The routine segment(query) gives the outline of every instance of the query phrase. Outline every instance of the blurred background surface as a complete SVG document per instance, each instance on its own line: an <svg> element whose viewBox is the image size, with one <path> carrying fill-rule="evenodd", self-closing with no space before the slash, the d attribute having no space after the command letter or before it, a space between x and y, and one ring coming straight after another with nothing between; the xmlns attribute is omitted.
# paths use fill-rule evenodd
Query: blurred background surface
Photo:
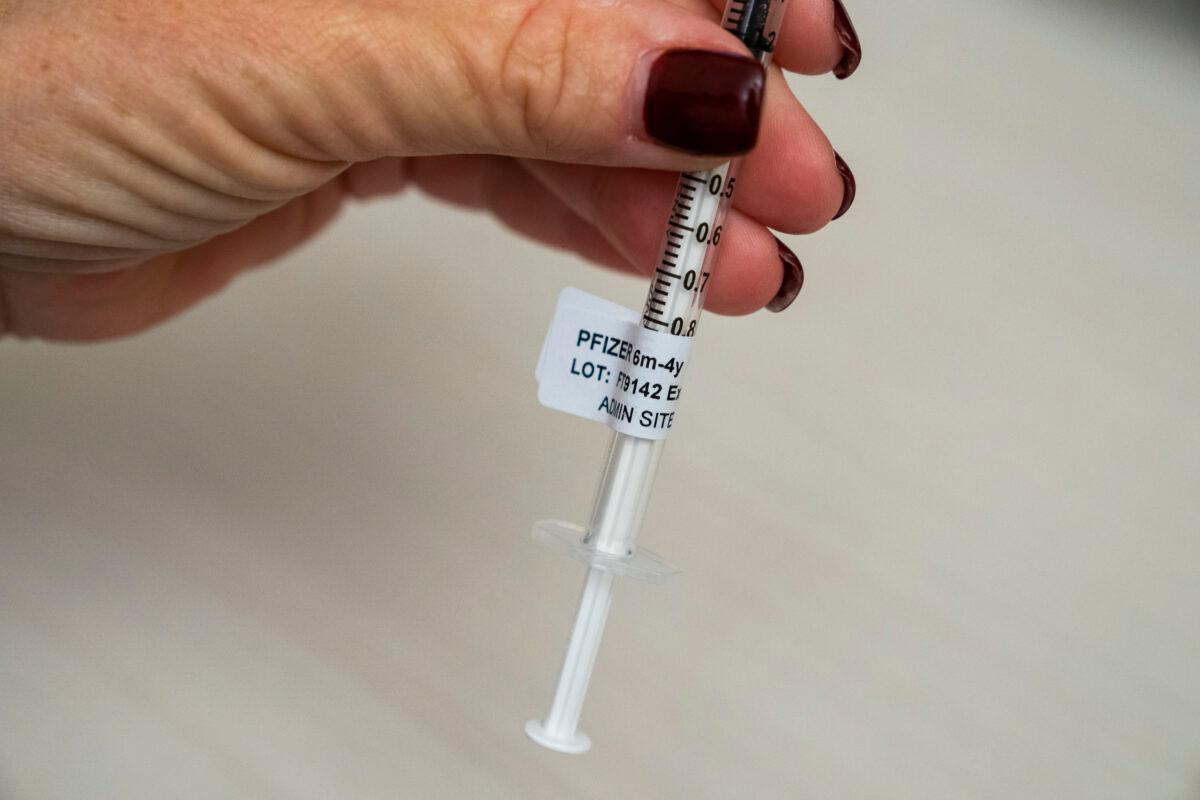
<svg viewBox="0 0 1200 800"><path fill-rule="evenodd" d="M584 519L602 460L607 429L538 407L531 371L557 292L568 283L638 307L645 287L512 238L491 222L414 196L354 209L314 245L151 334L97 348L0 342L0 796L8 800L75 798L1088 798L1200 798L1200 224L1200 26L1192 3L855 1L849 8L865 45L865 65L849 82L797 78L792 84L858 175L859 198L846 218L792 244L807 265L806 291L785 315L704 320L682 418L667 449L643 541L687 570L673 589L621 584L582 723L596 743L587 757L562 757L529 744L520 725L548 707L582 571L528 540L535 518Z"/></svg>

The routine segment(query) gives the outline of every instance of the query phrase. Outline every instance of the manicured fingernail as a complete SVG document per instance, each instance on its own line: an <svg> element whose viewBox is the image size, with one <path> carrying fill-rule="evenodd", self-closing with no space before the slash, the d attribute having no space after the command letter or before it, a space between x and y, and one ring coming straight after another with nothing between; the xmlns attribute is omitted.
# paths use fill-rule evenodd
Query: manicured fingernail
<svg viewBox="0 0 1200 800"><path fill-rule="evenodd" d="M803 267L797 256L781 241L776 237L777 253L783 268L783 277L780 288L772 300L765 307L770 311L778 313L789 307L798 295L802 287L804 279Z"/></svg>
<svg viewBox="0 0 1200 800"><path fill-rule="evenodd" d="M667 146L695 153L709 155L733 155L751 150L757 139L764 86L764 69L755 59L740 55L702 50L672 50L660 54L651 65L643 113L645 130L650 137Z"/></svg>
<svg viewBox="0 0 1200 800"><path fill-rule="evenodd" d="M839 79L844 79L852 75L857 68L861 60L862 50L857 34L841 0L834 0L834 25L838 38L844 49L843 57L833 69L833 74Z"/></svg>
<svg viewBox="0 0 1200 800"><path fill-rule="evenodd" d="M835 153L835 166L843 182L844 189L842 202L837 212L832 219L836 220L842 216L848 211L854 200L856 192L856 184L854 176L852 172L846 163L839 154Z"/></svg>

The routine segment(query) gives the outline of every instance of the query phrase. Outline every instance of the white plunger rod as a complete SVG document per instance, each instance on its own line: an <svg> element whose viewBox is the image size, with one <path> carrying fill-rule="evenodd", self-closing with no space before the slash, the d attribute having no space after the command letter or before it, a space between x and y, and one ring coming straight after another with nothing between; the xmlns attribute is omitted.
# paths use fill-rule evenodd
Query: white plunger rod
<svg viewBox="0 0 1200 800"><path fill-rule="evenodd" d="M547 734L555 739L568 741L575 738L581 712L611 603L614 574L589 567L583 590L575 624L568 646L553 703L544 723Z"/></svg>

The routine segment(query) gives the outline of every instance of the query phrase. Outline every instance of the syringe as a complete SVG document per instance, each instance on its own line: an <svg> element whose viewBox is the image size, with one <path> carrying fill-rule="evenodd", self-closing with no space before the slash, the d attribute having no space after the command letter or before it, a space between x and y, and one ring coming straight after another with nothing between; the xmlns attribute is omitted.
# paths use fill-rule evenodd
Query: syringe
<svg viewBox="0 0 1200 800"><path fill-rule="evenodd" d="M589 524L580 544L589 565L576 617L551 708L543 719L530 719L524 727L528 736L540 745L566 753L584 753L591 747L589 737L577 729L581 711L610 607L615 574L636 570L620 568L624 559L634 558L641 524L646 511L663 446L663 439L644 439L617 432L613 434ZM694 335L721 240L723 222L735 190L739 159L706 171L685 172L680 175L654 275L643 312L642 325L649 330L687 337ZM741 40L764 67L769 63L787 0L729 0L721 25Z"/></svg>

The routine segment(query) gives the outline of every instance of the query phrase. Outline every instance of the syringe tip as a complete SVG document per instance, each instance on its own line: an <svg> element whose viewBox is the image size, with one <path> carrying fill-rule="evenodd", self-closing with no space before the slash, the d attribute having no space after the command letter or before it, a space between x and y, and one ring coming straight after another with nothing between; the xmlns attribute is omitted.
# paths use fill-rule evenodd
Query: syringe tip
<svg viewBox="0 0 1200 800"><path fill-rule="evenodd" d="M524 729L528 737L536 743L549 749L568 754L581 754L587 752L591 746L591 739L585 734L576 730L572 735L563 737L551 735L544 726L543 721L535 718L528 720L525 724Z"/></svg>

